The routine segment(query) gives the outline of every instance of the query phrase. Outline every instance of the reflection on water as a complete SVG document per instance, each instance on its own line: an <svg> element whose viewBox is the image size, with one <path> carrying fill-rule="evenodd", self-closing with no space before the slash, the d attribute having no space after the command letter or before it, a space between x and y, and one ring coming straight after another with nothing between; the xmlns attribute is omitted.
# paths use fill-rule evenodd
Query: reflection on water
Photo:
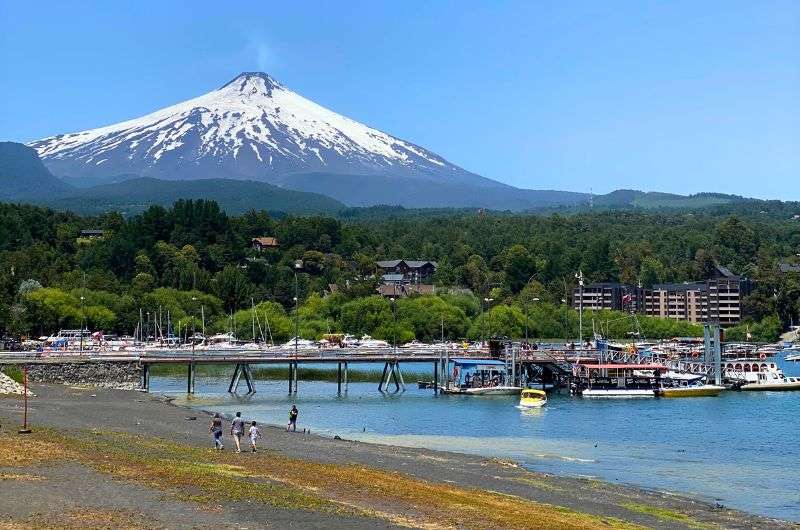
<svg viewBox="0 0 800 530"><path fill-rule="evenodd" d="M292 402L300 409L299 427L324 435L334 435L371 442L454 451L516 460L532 469L549 473L591 476L657 489L686 492L741 509L800 521L800 426L800 392L768 393L727 392L716 398L619 400L585 399L553 394L545 408L518 410L515 396L434 396L431 390L418 390L414 384L402 395L381 395L373 383L351 383L346 396L336 396L336 383L301 382L298 396L288 397L286 381L257 381L258 394L242 398L226 394L228 380L218 377L198 377L195 396L186 399L184 379L153 378L152 390L174 394L179 402L195 407L232 413L240 409L244 415L267 423L285 425ZM786 366L788 373L799 373L799 365Z"/></svg>

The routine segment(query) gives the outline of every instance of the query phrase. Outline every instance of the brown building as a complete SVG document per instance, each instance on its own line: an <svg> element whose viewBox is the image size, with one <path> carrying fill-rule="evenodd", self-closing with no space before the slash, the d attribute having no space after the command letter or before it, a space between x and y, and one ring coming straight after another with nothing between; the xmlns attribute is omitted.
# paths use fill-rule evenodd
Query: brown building
<svg viewBox="0 0 800 530"><path fill-rule="evenodd" d="M279 245L277 239L274 237L257 237L251 239L251 244L253 249L261 251L268 249L278 248Z"/></svg>

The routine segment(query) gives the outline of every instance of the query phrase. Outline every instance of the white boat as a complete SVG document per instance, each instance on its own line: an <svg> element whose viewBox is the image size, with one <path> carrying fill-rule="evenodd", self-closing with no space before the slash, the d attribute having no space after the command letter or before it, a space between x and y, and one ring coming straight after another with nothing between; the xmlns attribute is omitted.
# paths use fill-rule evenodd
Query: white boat
<svg viewBox="0 0 800 530"><path fill-rule="evenodd" d="M728 380L740 384L740 389L749 391L766 390L800 390L800 377L787 377L779 367L773 362L768 362L764 359L747 359L724 362L723 367L723 377Z"/></svg>
<svg viewBox="0 0 800 530"><path fill-rule="evenodd" d="M292 338L281 346L282 349L294 349L295 347L299 350L303 350L318 349L318 346L316 342L306 339L292 337Z"/></svg>
<svg viewBox="0 0 800 530"><path fill-rule="evenodd" d="M655 397L658 388L662 381L663 375L667 372L667 368L661 365L651 364L576 364L573 368L574 381L573 392L583 397L606 397L611 398L634 397Z"/></svg>
<svg viewBox="0 0 800 530"><path fill-rule="evenodd" d="M374 339L368 335L364 335L358 342L358 348L385 348L390 347L390 344L386 341L378 339Z"/></svg>

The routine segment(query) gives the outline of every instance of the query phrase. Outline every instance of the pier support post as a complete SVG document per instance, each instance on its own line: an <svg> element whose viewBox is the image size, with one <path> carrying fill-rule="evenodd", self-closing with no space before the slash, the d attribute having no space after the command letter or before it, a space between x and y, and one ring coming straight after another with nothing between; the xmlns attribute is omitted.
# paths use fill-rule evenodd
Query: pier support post
<svg viewBox="0 0 800 530"><path fill-rule="evenodd" d="M194 394L195 390L196 367L195 363L189 363L187 366L187 394Z"/></svg>
<svg viewBox="0 0 800 530"><path fill-rule="evenodd" d="M344 361L344 375L343 373L344 379L344 390L346 394L348 390L348 363Z"/></svg>
<svg viewBox="0 0 800 530"><path fill-rule="evenodd" d="M250 365L243 363L237 363L228 390L229 393L236 393L237 391L242 377L244 377L248 391L248 395L256 392Z"/></svg>
<svg viewBox="0 0 800 530"><path fill-rule="evenodd" d="M238 387L241 376L241 371L242 365L238 363L235 366L235 368L228 390L229 393L234 393Z"/></svg>
<svg viewBox="0 0 800 530"><path fill-rule="evenodd" d="M338 363L337 364L337 394L341 395L342 389L342 363L340 362Z"/></svg>
<svg viewBox="0 0 800 530"><path fill-rule="evenodd" d="M245 380L248 390L248 394L254 394L256 391L253 378L250 364L242 364L242 373L244 376Z"/></svg>
<svg viewBox="0 0 800 530"><path fill-rule="evenodd" d="M387 377L387 372L389 369L389 362L386 362L383 369L381 378L378 387L379 392L383 392L385 384L389 382L386 381Z"/></svg>
<svg viewBox="0 0 800 530"><path fill-rule="evenodd" d="M150 383L149 364L142 364L142 372L141 387L145 392L149 392L150 388Z"/></svg>
<svg viewBox="0 0 800 530"><path fill-rule="evenodd" d="M288 393L290 394L292 393L293 381L293 367L294 367L293 363L289 363L288 370Z"/></svg>
<svg viewBox="0 0 800 530"><path fill-rule="evenodd" d="M404 381L400 367L398 361L395 361L394 365L395 371L395 384L398 390L402 389L404 392L406 389ZM399 387L398 385L399 382Z"/></svg>
<svg viewBox="0 0 800 530"><path fill-rule="evenodd" d="M297 395L298 389L298 363L295 362L294 365L293 375L294 385L293 393Z"/></svg>
<svg viewBox="0 0 800 530"><path fill-rule="evenodd" d="M434 395L438 394L439 378L439 363L434 361L433 366L433 373L434 391Z"/></svg>

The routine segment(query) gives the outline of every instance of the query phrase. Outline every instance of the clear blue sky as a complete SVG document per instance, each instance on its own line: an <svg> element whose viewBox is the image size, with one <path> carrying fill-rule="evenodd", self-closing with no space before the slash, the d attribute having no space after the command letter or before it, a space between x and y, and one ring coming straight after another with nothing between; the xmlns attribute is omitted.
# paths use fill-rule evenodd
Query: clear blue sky
<svg viewBox="0 0 800 530"><path fill-rule="evenodd" d="M523 187L605 192L621 187L676 192L718 191L768 198L800 200L800 1L786 1L522 1L208 2L26 2L0 0L0 139L22 141L100 126L135 117L218 87L241 71L264 70L296 91L336 111L426 147L476 173Z"/></svg>

